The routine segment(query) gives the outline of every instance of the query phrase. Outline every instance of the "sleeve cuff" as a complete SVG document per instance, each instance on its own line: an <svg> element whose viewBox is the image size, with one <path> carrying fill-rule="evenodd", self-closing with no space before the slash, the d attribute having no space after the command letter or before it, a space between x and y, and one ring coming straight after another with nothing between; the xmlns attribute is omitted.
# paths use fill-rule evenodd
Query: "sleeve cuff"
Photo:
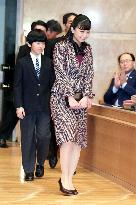
<svg viewBox="0 0 136 205"><path fill-rule="evenodd" d="M113 86L112 90L114 94L118 92L116 91L120 90L114 86Z"/></svg>
<svg viewBox="0 0 136 205"><path fill-rule="evenodd" d="M123 90L127 84L127 82L126 82L122 84L121 87Z"/></svg>

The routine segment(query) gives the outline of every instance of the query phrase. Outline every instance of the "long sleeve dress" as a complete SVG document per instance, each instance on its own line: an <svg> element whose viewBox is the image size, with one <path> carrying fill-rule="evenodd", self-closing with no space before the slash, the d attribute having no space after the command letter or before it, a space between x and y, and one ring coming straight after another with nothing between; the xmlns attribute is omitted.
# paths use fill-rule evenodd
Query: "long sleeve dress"
<svg viewBox="0 0 136 205"><path fill-rule="evenodd" d="M61 146L63 143L71 141L76 143L83 148L87 146L87 109L83 108L79 109L72 109L66 105L65 97L74 96L74 93L79 91L82 92L83 96L89 96L91 99L93 95L92 90L92 82L94 73L93 70L93 64L92 51L90 45L87 45L84 51L84 55L81 64L77 59L73 45L68 41L61 41L55 45L54 52L54 66L56 77L56 79L51 92L51 109L52 117L54 121L56 136L57 145Z"/></svg>

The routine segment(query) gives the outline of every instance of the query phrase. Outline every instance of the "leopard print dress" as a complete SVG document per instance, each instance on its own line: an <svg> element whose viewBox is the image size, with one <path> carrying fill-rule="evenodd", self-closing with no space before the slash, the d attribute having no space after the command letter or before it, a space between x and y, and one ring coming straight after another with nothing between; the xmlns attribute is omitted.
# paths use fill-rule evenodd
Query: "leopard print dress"
<svg viewBox="0 0 136 205"><path fill-rule="evenodd" d="M92 82L94 74L93 69L93 64L92 51L90 45L87 45L85 49L85 54L80 65L75 53L73 45L67 41L61 41L55 45L54 52L54 66L56 77L56 79L51 92L51 112L55 127L56 139L58 145L61 146L63 143L71 141L76 143L83 148L87 146L87 110L82 108L83 109L72 109L66 106L65 96L73 96L75 92L79 91L83 93L83 96L88 96L92 98L93 94L92 93Z"/></svg>

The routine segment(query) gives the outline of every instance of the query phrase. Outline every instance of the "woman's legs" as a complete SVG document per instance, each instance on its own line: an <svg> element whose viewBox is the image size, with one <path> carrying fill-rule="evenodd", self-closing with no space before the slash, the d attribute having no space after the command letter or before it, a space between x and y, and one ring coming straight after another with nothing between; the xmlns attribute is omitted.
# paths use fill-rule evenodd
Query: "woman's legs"
<svg viewBox="0 0 136 205"><path fill-rule="evenodd" d="M61 180L64 187L65 188L71 190L69 189L74 189L74 187L72 183L72 180L73 174L76 169L77 165L80 155L80 150L81 150L80 146L79 146L73 142L66 142L65 144L64 142L60 148L60 161L62 174L61 176Z"/></svg>
<svg viewBox="0 0 136 205"><path fill-rule="evenodd" d="M61 176L61 180L64 187L64 188L69 189L70 189L69 184L69 169L71 157L71 155L73 144L72 142L65 142L67 143L63 143L60 148L60 161L62 174Z"/></svg>
<svg viewBox="0 0 136 205"><path fill-rule="evenodd" d="M74 143L73 145L73 149L71 155L72 153L69 167L69 182L70 188L71 190L75 189L72 183L73 173L74 175L75 170L76 170L80 155L81 147L78 145Z"/></svg>

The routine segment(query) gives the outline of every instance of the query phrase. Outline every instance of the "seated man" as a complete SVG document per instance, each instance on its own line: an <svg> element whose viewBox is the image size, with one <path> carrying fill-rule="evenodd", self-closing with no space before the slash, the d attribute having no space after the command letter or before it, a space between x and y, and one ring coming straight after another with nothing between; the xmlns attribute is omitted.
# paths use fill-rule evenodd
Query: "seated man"
<svg viewBox="0 0 136 205"><path fill-rule="evenodd" d="M123 101L131 99L131 96L135 94L136 94L136 71L134 67L135 67L135 57L133 54L129 53L123 53L118 57L118 61L120 69L120 72L115 74L114 78L113 78L109 87L104 96L104 102L109 105L121 106L123 105Z"/></svg>

